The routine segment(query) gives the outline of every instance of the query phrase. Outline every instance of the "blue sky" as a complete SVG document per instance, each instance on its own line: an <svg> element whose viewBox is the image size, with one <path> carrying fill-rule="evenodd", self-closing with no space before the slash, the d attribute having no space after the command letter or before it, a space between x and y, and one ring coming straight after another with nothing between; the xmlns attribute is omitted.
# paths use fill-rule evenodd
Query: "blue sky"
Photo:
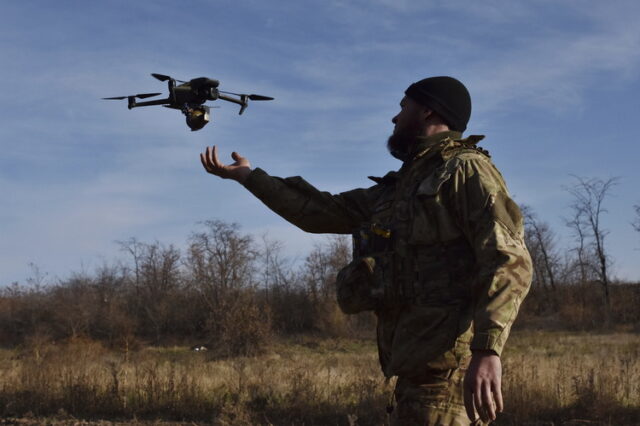
<svg viewBox="0 0 640 426"><path fill-rule="evenodd" d="M287 256L301 257L324 237L302 233L269 211L235 182L220 180L204 173L197 155L208 145L218 145L225 160L233 149L248 157L253 165L279 176L301 175L321 189L335 192L370 185L366 178L400 167L384 147L404 89L412 82L432 75L451 75L465 82L473 97L473 111L467 134L486 134L483 146L490 151L517 202L529 204L557 232L560 246L571 244L561 218L569 215L570 196L563 188L575 183L571 175L621 179L608 200L604 223L610 233L606 242L615 261L614 273L621 278L640 280L640 234L632 230L633 204L640 204L638 159L640 151L635 133L640 89L640 3L633 1L427 1L396 0L342 1L156 1L5 1L0 19L3 95L0 101L0 285L25 281L34 262L51 283L76 271L89 270L122 256L115 241L135 238L183 247L200 220L217 219L240 224L243 231L284 241ZM127 110L125 102L101 101L100 97L166 91L165 85L149 77L153 71L183 79L204 76L220 79L222 90L275 96L275 102L253 103L241 118L235 105L223 103L213 111L213 122L199 132L189 132L180 113L157 107Z"/></svg>

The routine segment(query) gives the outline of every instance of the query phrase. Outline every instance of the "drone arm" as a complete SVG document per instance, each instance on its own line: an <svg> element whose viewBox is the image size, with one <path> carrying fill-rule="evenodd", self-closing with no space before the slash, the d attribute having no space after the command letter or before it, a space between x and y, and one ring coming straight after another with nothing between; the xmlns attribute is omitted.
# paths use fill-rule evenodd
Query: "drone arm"
<svg viewBox="0 0 640 426"><path fill-rule="evenodd" d="M230 102L235 103L241 106L239 113L239 115L241 115L247 107L248 105L247 97L243 96L239 99L228 96L221 94L219 94L219 99L225 100Z"/></svg>
<svg viewBox="0 0 640 426"><path fill-rule="evenodd" d="M163 105L171 103L171 98L166 98L168 99L161 99L148 101L138 102L130 102L129 105L129 109L136 107L148 106L157 105Z"/></svg>

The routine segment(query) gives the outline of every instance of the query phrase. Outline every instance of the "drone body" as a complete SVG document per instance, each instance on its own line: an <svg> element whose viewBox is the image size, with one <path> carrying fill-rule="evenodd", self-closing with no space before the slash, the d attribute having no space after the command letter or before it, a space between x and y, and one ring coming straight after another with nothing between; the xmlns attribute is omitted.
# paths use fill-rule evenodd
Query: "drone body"
<svg viewBox="0 0 640 426"><path fill-rule="evenodd" d="M187 82L174 79L168 76L155 73L151 75L161 81L168 81L169 94L167 98L139 102L135 100L161 95L161 93L149 93L117 97L103 98L104 99L118 100L127 99L129 109L137 107L157 105L180 110L186 117L186 122L193 132L205 126L210 120L210 107L204 104L208 101L214 101L220 99L238 104L240 108L239 115L247 108L249 100L274 100L270 97L253 94L249 95L224 92L218 89L219 81L205 77L196 78ZM177 80L182 84L176 85Z"/></svg>

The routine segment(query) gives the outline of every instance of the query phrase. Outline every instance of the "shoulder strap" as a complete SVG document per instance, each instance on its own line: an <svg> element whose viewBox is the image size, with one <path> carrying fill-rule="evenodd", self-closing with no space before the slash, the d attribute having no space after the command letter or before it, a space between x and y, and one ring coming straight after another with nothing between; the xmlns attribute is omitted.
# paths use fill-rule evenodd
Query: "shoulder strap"
<svg viewBox="0 0 640 426"><path fill-rule="evenodd" d="M453 140L441 151L442 158L446 161L463 153L476 152L481 154L489 158L491 157L488 151L477 145L480 141L484 139L485 135L471 135L463 139Z"/></svg>

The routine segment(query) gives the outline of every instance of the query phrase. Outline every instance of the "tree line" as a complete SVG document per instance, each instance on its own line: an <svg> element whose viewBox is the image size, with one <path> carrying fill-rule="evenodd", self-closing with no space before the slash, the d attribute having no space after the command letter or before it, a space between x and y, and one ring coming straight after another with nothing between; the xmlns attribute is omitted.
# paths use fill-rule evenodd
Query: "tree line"
<svg viewBox="0 0 640 426"><path fill-rule="evenodd" d="M133 238L118 243L128 260L102 266L91 273L76 273L55 283L45 283L37 269L26 285L13 284L0 290L0 346L35 346L60 340L80 337L94 339L127 351L143 345L207 344L215 356L251 355L260 352L275 338L303 334L373 338L376 318L370 313L348 316L341 313L335 300L335 275L351 259L351 241L345 236L331 237L314 247L300 263L283 256L284 244L265 236L259 238L242 233L238 225L211 219L203 223L190 236L185 250L158 242L146 243ZM614 281L610 271L611 260L606 243L607 232L602 221L607 196L616 182L615 178L606 180L578 178L576 185L567 190L572 194L571 215L565 222L572 232L572 246L569 250L562 248L551 227L528 206L522 206L525 223L525 237L534 265L533 288L523 305L515 328L553 328L579 330L609 329L613 327L640 330L640 286ZM631 226L640 233L640 206L634 206L636 217Z"/></svg>
<svg viewBox="0 0 640 426"><path fill-rule="evenodd" d="M283 244L265 236L258 240L241 232L238 225L214 220L205 222L189 237L186 251L159 242L145 243L133 238L118 243L128 260L100 267L93 273L76 273L55 283L43 283L42 275L36 270L27 285L14 284L0 290L0 346L38 345L66 338L86 337L128 350L144 344L207 344L213 353L222 356L253 354L265 347L274 336L307 333L323 335L358 335L364 330L372 336L373 319L370 314L352 318L341 314L334 297L334 280L338 270L351 259L351 243L347 237L333 237L315 247L299 266L283 256Z"/></svg>
<svg viewBox="0 0 640 426"><path fill-rule="evenodd" d="M606 237L610 234L603 223L603 217L607 213L606 200L620 180L616 177L604 179L574 176L575 184L564 189L571 195L570 216L563 220L570 231L571 239L569 246L562 246L548 223L540 219L530 206L521 205L525 223L525 239L532 258L534 271L531 295L526 306L529 314L550 318L564 327L575 328L585 328L601 327L606 329L623 323L640 331L640 323L634 311L640 301L637 283L623 283L615 280L610 272L613 261L609 251ZM635 216L629 225L640 234L640 205L634 205Z"/></svg>

